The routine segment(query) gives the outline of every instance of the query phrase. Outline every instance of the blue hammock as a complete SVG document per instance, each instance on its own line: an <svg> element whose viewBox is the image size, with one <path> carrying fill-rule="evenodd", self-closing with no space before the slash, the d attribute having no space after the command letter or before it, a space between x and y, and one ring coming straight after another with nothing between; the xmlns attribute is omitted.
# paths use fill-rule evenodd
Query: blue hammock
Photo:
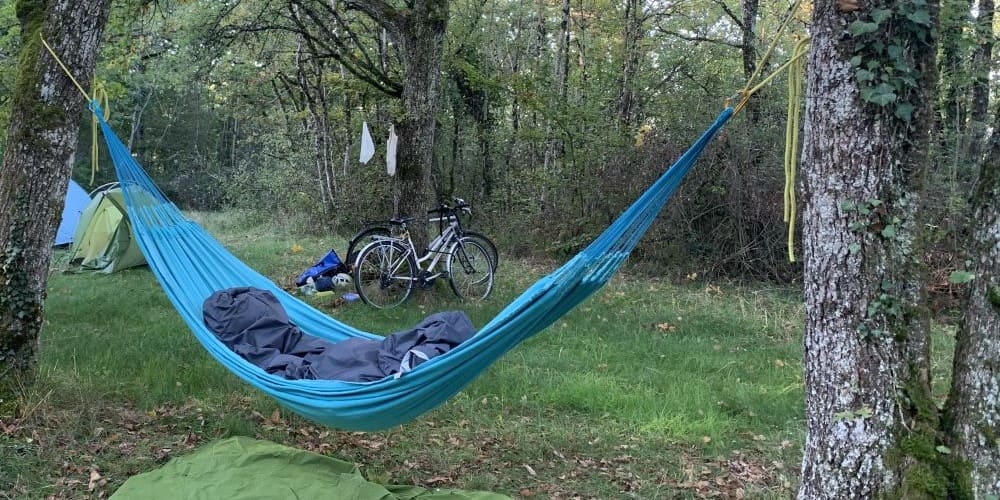
<svg viewBox="0 0 1000 500"><path fill-rule="evenodd" d="M389 378L367 383L326 380L290 380L270 374L227 348L202 322L202 302L215 291L231 287L250 286L271 291L286 309L291 320L307 333L336 342L354 337L381 338L340 322L298 300L237 259L195 223L185 218L176 206L162 194L106 122L96 103L90 105L98 117L125 199L134 234L150 266L170 300L205 349L225 367L284 406L312 420L336 428L367 431L383 429L408 422L454 395L507 351L525 339L537 334L604 285L627 257L710 140L734 113L728 106L694 144L664 174L607 229L575 257L531 286L465 343L422 364L401 378Z"/></svg>

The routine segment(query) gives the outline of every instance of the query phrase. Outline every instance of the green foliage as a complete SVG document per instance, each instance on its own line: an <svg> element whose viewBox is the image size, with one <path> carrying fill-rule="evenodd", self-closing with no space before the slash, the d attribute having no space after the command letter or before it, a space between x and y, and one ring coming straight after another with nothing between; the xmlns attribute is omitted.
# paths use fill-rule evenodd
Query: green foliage
<svg viewBox="0 0 1000 500"><path fill-rule="evenodd" d="M911 366L909 379L899 397L903 413L913 417L908 426L899 426L897 430L899 435L894 447L886 452L887 465L902 474L898 490L892 493L891 498L944 498L971 499L971 462L954 457L949 448L942 443L943 436L940 430L938 405L923 383L919 381L918 371Z"/></svg>
<svg viewBox="0 0 1000 500"><path fill-rule="evenodd" d="M869 417L873 414L872 409L866 405L856 410L847 410L842 412L838 412L833 415L833 421L839 421L857 419L864 419Z"/></svg>
<svg viewBox="0 0 1000 500"><path fill-rule="evenodd" d="M1000 285L991 285L987 291L987 297L990 303L995 307L1000 308Z"/></svg>
<svg viewBox="0 0 1000 500"><path fill-rule="evenodd" d="M432 179L437 199L460 196L474 203L477 224L487 233L503 235L510 251L562 256L576 252L613 219L695 138L722 107L723 99L743 84L741 55L726 44L697 43L649 30L653 19L666 30L729 41L740 33L717 4L702 1L670 8L646 3L645 31L635 48L624 44L624 5L612 2L573 4L566 91L553 84L557 50L547 40L557 32L561 16L558 4L451 0ZM171 2L159 4L153 14L115 4L98 74L112 92L112 123L168 195L182 207L254 209L280 220L290 213L318 232L340 226L351 232L361 220L388 217L394 205L393 180L384 173L384 140L389 126L399 115L399 105L327 59L313 58L307 45L290 33L264 29L287 19L274 2L248 0L234 7L224 2ZM779 214L770 203L784 182L770 160L782 153L784 105L762 93L758 108L763 120L748 127L739 119L728 127L726 140L714 144L693 175L697 176L636 254L653 265L792 280L799 268L784 261ZM631 85L638 93L629 119L622 121L616 112L624 85L622 67L633 56L639 65ZM356 161L362 120L371 126L379 150L374 161L363 167ZM771 31L786 12L777 5L766 5L758 24L762 32ZM321 88L326 106L314 117L301 83L315 100ZM383 55L391 76L399 75L393 46ZM76 178L87 178L88 156L77 155ZM106 165L98 175L97 184L114 179ZM363 46L379 55L377 39L363 39ZM634 138L640 128L646 135L645 145L637 149ZM320 188L329 182L334 192L325 201ZM326 148L319 152L317 138L325 134ZM89 145L86 133L80 147Z"/></svg>
<svg viewBox="0 0 1000 500"><path fill-rule="evenodd" d="M17 64L14 62L17 57L20 35L20 27L14 12L15 2L0 2L0 27L5 27L0 33L0 131L6 131L9 121L11 98L15 84ZM6 140L6 133L0 133L0 157L2 157Z"/></svg>
<svg viewBox="0 0 1000 500"><path fill-rule="evenodd" d="M975 273L967 271L962 270L958 270L952 272L949 276L949 282L953 284L963 284L971 282L975 277Z"/></svg>
<svg viewBox="0 0 1000 500"><path fill-rule="evenodd" d="M0 254L0 327L0 402L0 416L8 416L18 400L19 390L31 377L31 372L35 362L35 352L38 333L42 325L43 297L37 286L33 286L34 278L30 272L29 262L33 256L24 239L27 222L27 193L21 192L11 202L22 210L15 210L9 231L10 235Z"/></svg>
<svg viewBox="0 0 1000 500"><path fill-rule="evenodd" d="M848 32L854 37L853 56L850 60L863 100L876 106L891 109L897 118L911 125L916 98L915 93L919 88L923 68L918 67L913 58L913 50L933 43L934 31L932 24L930 9L925 0L918 0L909 2L889 2L883 7L874 7L867 16L856 19L848 25Z"/></svg>

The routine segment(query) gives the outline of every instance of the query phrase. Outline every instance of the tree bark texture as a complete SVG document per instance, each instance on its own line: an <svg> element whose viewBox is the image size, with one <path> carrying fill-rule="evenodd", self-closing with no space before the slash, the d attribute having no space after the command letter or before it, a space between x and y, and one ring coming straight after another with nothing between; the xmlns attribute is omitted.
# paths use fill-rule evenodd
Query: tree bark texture
<svg viewBox="0 0 1000 500"><path fill-rule="evenodd" d="M336 212L338 197L336 174L333 161L334 144L330 133L329 112L326 89L323 84L324 66L321 60L303 61L301 48L296 52L297 80L309 114L306 128L312 133L318 187L324 213L331 211ZM316 52L315 47L309 47L312 53Z"/></svg>
<svg viewBox="0 0 1000 500"><path fill-rule="evenodd" d="M740 0L742 15L742 23L741 27L742 35L741 51L743 64L744 76L748 79L755 72L757 63L755 26L758 13L759 0Z"/></svg>
<svg viewBox="0 0 1000 500"><path fill-rule="evenodd" d="M403 90L404 116L398 127L398 176L399 202L397 211L399 215L410 215L416 217L415 229L412 234L419 249L427 243L425 227L425 211L432 206L432 165L434 148L437 104L440 84L440 70L449 11L449 0L421 0L413 3L413 9L407 12L400 28L399 41L403 60L405 79Z"/></svg>
<svg viewBox="0 0 1000 500"><path fill-rule="evenodd" d="M749 82L749 79L757 69L757 38L755 33L756 23L759 7L759 0L740 0L742 15L741 29L742 33L741 52L743 64L744 76ZM752 100L747 103L747 116L751 123L757 123L759 120L759 107L756 100Z"/></svg>
<svg viewBox="0 0 1000 500"><path fill-rule="evenodd" d="M926 452L924 429L936 429L936 409L927 407L929 386L925 382L927 334L920 298L919 274L914 267L919 224L914 223L918 202L916 182L927 160L928 110L930 79L934 77L934 43L915 43L905 46L912 65L925 76L910 94L898 96L917 105L911 125L894 115L894 106L881 107L864 100L851 61L858 49L857 40L847 35L849 23L869 17L875 8L892 8L891 2L865 2L857 9L840 10L847 2L827 0L815 2L808 66L805 127L802 162L805 211L803 218L804 284L806 303L804 358L807 437L803 457L800 499L870 498L900 493L905 498L927 494L910 476L912 469L934 469L911 456L914 448Z"/></svg>
<svg viewBox="0 0 1000 500"><path fill-rule="evenodd" d="M0 400L12 401L16 390L29 380L33 370L39 332L42 326L43 307L51 250L63 205L85 100L42 45L40 37L44 36L79 81L90 82L100 39L109 11L109 0L81 2L73 0L20 0L16 7L22 35L18 73L12 104L6 151L0 171L0 247L3 253L0 268L0 376Z"/></svg>
<svg viewBox="0 0 1000 500"><path fill-rule="evenodd" d="M637 83L635 82L643 53L641 49L644 36L644 27L643 2L636 0L626 0L623 39L623 53L622 72L619 79L618 120L620 125L627 130L636 124L636 89Z"/></svg>
<svg viewBox="0 0 1000 500"><path fill-rule="evenodd" d="M950 133L962 134L966 132L965 114L967 110L968 72L964 63L968 49L963 43L963 31L969 27L969 18L973 0L941 0L940 38L941 42L940 62L942 106L941 129Z"/></svg>
<svg viewBox="0 0 1000 500"><path fill-rule="evenodd" d="M948 422L952 451L971 465L971 485L976 498L988 498L1000 495L1000 447L997 440L1000 435L1000 135L995 127L1000 126L1000 112L998 112L987 162L983 164L973 203L974 220L977 226L974 232L972 266L975 277L969 284L970 288L964 316L957 336L952 385L947 408Z"/></svg>
<svg viewBox="0 0 1000 500"><path fill-rule="evenodd" d="M987 136L987 123L989 115L990 73L992 67L991 60L996 37L993 27L995 16L995 0L979 0L978 17L976 18L974 31L977 48L973 49L972 62L972 91L970 111L970 120L971 136L969 140L969 158L973 163L981 161L980 157L983 143Z"/></svg>

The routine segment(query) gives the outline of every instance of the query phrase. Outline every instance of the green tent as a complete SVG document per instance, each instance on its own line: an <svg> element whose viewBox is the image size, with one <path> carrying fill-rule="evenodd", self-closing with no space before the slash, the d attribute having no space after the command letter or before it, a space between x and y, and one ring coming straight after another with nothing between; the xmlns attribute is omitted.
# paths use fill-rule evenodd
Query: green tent
<svg viewBox="0 0 1000 500"><path fill-rule="evenodd" d="M159 469L134 476L126 481L112 496L112 500L220 500L250 499L349 500L510 500L507 496L488 492L447 489L427 489L415 486L383 485L367 481L354 464L330 457L269 442L243 437L234 437L207 444L191 454L175 458Z"/></svg>
<svg viewBox="0 0 1000 500"><path fill-rule="evenodd" d="M106 273L111 273L128 268L145 264L145 259L134 237L125 209L123 194L119 187L115 186L97 192L81 215L74 237L69 257L70 265Z"/></svg>

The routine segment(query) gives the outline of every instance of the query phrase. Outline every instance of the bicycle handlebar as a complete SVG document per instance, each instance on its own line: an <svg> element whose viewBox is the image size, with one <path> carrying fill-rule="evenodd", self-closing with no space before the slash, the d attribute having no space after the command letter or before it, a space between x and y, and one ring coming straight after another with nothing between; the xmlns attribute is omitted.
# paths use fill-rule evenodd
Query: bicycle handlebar
<svg viewBox="0 0 1000 500"><path fill-rule="evenodd" d="M460 198L454 198L454 207L445 203L440 204L436 209L428 210L426 214L440 214L444 216L448 216L461 211L471 215L471 205Z"/></svg>

